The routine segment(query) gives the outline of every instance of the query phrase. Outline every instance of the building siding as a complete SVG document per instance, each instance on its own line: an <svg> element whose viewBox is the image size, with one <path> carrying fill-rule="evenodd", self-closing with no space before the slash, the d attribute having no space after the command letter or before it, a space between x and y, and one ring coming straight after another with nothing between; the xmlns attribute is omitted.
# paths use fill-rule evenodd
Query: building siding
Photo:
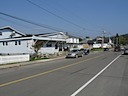
<svg viewBox="0 0 128 96"><path fill-rule="evenodd" d="M21 41L17 40L15 41L11 41L7 42L7 46L5 42L5 45L3 45L3 42L0 42L0 53L3 54L11 54L24 53L30 53L33 51L29 50L31 45L32 44L29 44L27 43L31 41L27 40L19 40Z"/></svg>

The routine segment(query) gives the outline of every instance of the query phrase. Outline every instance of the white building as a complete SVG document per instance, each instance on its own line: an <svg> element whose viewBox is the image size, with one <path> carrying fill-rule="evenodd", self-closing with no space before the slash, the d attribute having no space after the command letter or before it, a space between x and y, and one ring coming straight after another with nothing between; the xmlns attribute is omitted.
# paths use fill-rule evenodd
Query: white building
<svg viewBox="0 0 128 96"><path fill-rule="evenodd" d="M14 29L8 26L0 28L0 54L21 54L26 53L30 54L34 52L34 50L33 45L38 44L42 44L42 46L40 50L39 50L40 52L45 54L46 53L53 54L60 51L63 51L63 48L66 42L67 36L62 32L51 33L43 34L25 34Z"/></svg>
<svg viewBox="0 0 128 96"><path fill-rule="evenodd" d="M68 35L67 36L68 38L66 40L66 47L69 47L67 48L72 49L78 47L80 42L79 43L79 38L74 36Z"/></svg>
<svg viewBox="0 0 128 96"><path fill-rule="evenodd" d="M29 54L34 53L34 49L33 45L42 44L42 46L39 51L40 52L44 54L52 54L56 53L60 51L63 51L63 48L67 47L69 48L73 48L74 46L78 46L79 44L79 38L77 37L72 36L68 35L68 36L66 35L62 32L51 33L39 34L25 34L21 32L16 30L13 28L9 26L4 27L0 28L0 54L22 54L26 53Z"/></svg>

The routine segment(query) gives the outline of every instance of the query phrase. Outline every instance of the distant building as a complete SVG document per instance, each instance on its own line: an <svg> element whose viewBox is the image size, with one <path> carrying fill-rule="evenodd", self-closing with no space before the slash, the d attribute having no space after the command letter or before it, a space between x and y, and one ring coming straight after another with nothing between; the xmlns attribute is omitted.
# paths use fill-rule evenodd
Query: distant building
<svg viewBox="0 0 128 96"><path fill-rule="evenodd" d="M66 47L70 48L70 49L75 47L79 47L78 46L80 42L79 41L79 37L71 36L72 35L67 35L68 38L66 40Z"/></svg>
<svg viewBox="0 0 128 96"><path fill-rule="evenodd" d="M95 40L94 45L93 43L93 48L106 48L106 47L110 48L112 44L112 40L109 38L107 38L103 37L105 38L101 37L97 37Z"/></svg>

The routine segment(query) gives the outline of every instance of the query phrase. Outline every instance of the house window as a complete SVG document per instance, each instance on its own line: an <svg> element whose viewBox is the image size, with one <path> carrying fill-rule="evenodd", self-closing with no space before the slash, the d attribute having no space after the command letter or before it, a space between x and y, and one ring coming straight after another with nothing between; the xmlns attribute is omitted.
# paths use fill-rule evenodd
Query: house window
<svg viewBox="0 0 128 96"><path fill-rule="evenodd" d="M5 42L7 47L8 43L8 42Z"/></svg>
<svg viewBox="0 0 128 96"><path fill-rule="evenodd" d="M55 44L55 49L58 49L58 43Z"/></svg>
<svg viewBox="0 0 128 96"><path fill-rule="evenodd" d="M6 46L9 44L7 43L9 42L3 42L3 46L7 45Z"/></svg>
<svg viewBox="0 0 128 96"><path fill-rule="evenodd" d="M0 32L0 36L2 36L2 32Z"/></svg>
<svg viewBox="0 0 128 96"><path fill-rule="evenodd" d="M21 45L21 41L18 41L19 45Z"/></svg>
<svg viewBox="0 0 128 96"><path fill-rule="evenodd" d="M46 45L46 47L52 47L52 42L48 42Z"/></svg>
<svg viewBox="0 0 128 96"><path fill-rule="evenodd" d="M3 46L5 46L5 42L3 42Z"/></svg>
<svg viewBox="0 0 128 96"><path fill-rule="evenodd" d="M17 45L17 41L15 41L15 45Z"/></svg>
<svg viewBox="0 0 128 96"><path fill-rule="evenodd" d="M15 41L15 45L21 45L21 41Z"/></svg>

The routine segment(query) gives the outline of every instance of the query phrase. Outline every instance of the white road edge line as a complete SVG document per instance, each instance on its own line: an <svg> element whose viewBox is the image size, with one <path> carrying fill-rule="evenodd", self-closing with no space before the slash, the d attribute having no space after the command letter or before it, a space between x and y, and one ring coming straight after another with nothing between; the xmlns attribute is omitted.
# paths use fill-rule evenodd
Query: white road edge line
<svg viewBox="0 0 128 96"><path fill-rule="evenodd" d="M69 96L75 96L79 93L92 82L102 73L111 65L122 55L120 55L118 56L112 61L104 68L99 72L92 78L82 86L76 91L71 95Z"/></svg>

